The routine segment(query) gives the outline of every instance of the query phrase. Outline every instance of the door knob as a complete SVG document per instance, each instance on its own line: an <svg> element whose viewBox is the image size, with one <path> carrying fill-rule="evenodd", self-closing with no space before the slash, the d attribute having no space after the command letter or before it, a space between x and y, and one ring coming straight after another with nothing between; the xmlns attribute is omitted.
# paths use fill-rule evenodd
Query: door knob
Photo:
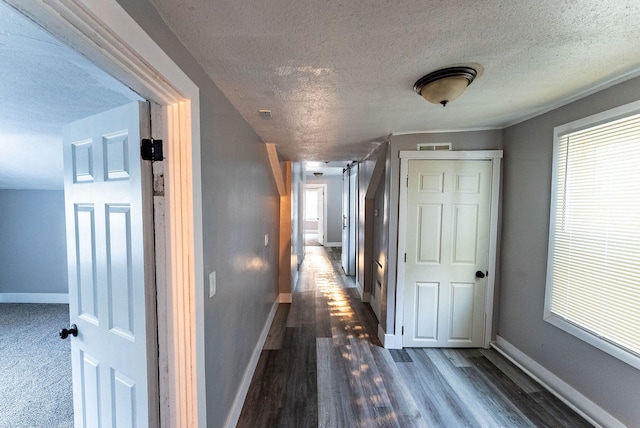
<svg viewBox="0 0 640 428"><path fill-rule="evenodd" d="M479 278L485 278L485 273L481 271L477 271L475 274L476 277Z"/></svg>
<svg viewBox="0 0 640 428"><path fill-rule="evenodd" d="M61 339L65 339L70 335L77 337L78 333L78 330L76 324L72 324L69 329L64 328L60 330L59 335Z"/></svg>

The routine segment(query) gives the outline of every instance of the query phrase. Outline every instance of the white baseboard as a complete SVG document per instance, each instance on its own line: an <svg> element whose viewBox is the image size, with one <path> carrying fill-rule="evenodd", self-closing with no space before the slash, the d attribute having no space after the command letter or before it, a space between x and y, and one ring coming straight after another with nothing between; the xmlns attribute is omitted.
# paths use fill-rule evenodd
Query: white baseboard
<svg viewBox="0 0 640 428"><path fill-rule="evenodd" d="M598 427L610 427L623 428L626 426L585 396L524 353L500 336L496 336L496 342L491 345L499 352L570 407L582 416L589 422Z"/></svg>
<svg viewBox="0 0 640 428"><path fill-rule="evenodd" d="M227 428L233 428L237 425L245 399L258 363L261 353L265 343L279 304L277 300L273 305L264 326L263 330L255 347L235 398L234 402L228 415L224 426Z"/></svg>
<svg viewBox="0 0 640 428"><path fill-rule="evenodd" d="M292 293L280 293L278 297L278 303L292 303Z"/></svg>
<svg viewBox="0 0 640 428"><path fill-rule="evenodd" d="M68 293L0 293L0 303L42 303L65 304L69 304L69 297Z"/></svg>
<svg viewBox="0 0 640 428"><path fill-rule="evenodd" d="M402 335L388 334L385 333L380 324L378 326L378 338L382 343L384 348L389 349L403 349L402 342Z"/></svg>
<svg viewBox="0 0 640 428"><path fill-rule="evenodd" d="M342 242L325 242L324 245L324 247L342 247Z"/></svg>
<svg viewBox="0 0 640 428"><path fill-rule="evenodd" d="M383 328L382 328L381 324L378 324L378 333L377 331L378 338L384 347L386 347L386 345L385 344L387 340L386 335Z"/></svg>
<svg viewBox="0 0 640 428"><path fill-rule="evenodd" d="M371 298L371 294L368 292L363 292L362 295L362 302L370 302Z"/></svg>

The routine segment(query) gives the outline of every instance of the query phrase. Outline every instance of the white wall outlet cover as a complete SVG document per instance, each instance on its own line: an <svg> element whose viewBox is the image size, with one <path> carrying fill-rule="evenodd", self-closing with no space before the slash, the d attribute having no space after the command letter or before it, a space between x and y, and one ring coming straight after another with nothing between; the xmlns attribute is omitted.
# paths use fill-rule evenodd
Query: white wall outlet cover
<svg viewBox="0 0 640 428"><path fill-rule="evenodd" d="M268 246L269 240L269 234L265 234L264 237L264 246Z"/></svg>
<svg viewBox="0 0 640 428"><path fill-rule="evenodd" d="M216 272L214 271L209 274L209 298L211 298L215 295L217 290L216 279Z"/></svg>

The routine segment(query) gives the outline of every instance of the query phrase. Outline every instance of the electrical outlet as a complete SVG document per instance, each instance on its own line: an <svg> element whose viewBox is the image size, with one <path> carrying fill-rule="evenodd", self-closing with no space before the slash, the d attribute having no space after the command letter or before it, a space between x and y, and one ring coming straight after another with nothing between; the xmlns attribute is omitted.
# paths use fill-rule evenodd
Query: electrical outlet
<svg viewBox="0 0 640 428"><path fill-rule="evenodd" d="M209 274L209 298L211 298L215 295L217 290L216 279L216 272L214 271Z"/></svg>

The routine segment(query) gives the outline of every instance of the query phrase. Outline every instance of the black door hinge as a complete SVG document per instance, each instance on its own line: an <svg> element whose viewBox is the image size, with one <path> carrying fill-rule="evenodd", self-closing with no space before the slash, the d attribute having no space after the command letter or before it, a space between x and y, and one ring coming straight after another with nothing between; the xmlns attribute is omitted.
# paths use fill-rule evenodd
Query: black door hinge
<svg viewBox="0 0 640 428"><path fill-rule="evenodd" d="M162 140L146 139L142 139L141 144L141 157L143 160L158 161L163 161L163 151Z"/></svg>
<svg viewBox="0 0 640 428"><path fill-rule="evenodd" d="M402 326L402 330L401 335L404 335L404 326Z"/></svg>

